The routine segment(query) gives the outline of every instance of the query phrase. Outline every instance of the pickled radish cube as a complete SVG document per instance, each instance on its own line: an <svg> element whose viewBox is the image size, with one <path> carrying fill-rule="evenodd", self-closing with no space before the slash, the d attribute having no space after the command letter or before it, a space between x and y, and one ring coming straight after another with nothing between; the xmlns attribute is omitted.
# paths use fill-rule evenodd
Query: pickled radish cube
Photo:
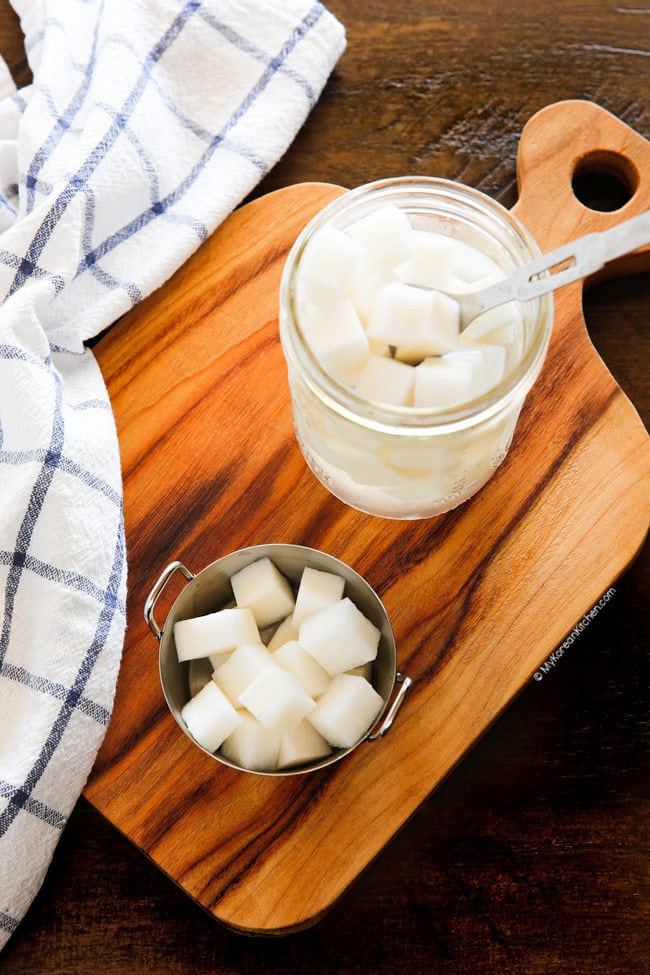
<svg viewBox="0 0 650 975"><path fill-rule="evenodd" d="M332 750L328 743L305 718L296 728L293 732L282 734L280 738L280 746L278 760L278 767L283 768L303 765L313 762L330 754Z"/></svg>
<svg viewBox="0 0 650 975"><path fill-rule="evenodd" d="M298 631L293 622L293 614L282 620L273 634L267 645L267 649L271 652L273 652L285 643L298 639Z"/></svg>
<svg viewBox="0 0 650 975"><path fill-rule="evenodd" d="M265 727L252 715L243 710L240 715L240 722L236 729L226 738L221 746L221 754L231 762L239 767L254 771L273 771L277 768L280 748L280 736L277 732Z"/></svg>
<svg viewBox="0 0 650 975"><path fill-rule="evenodd" d="M492 333L504 327L512 326L513 322L521 323L521 318L518 308L517 303L513 301L481 313L463 330L462 337L463 342L472 342L483 339ZM491 337L489 341L495 341Z"/></svg>
<svg viewBox="0 0 650 975"><path fill-rule="evenodd" d="M239 702L246 708L266 727L281 733L291 733L316 706L314 699L305 691L296 677L279 666L274 665L263 670L258 676L239 696Z"/></svg>
<svg viewBox="0 0 650 975"><path fill-rule="evenodd" d="M326 689L330 681L330 676L311 655L304 650L298 641L292 641L283 645L272 654L274 663L295 676L308 694L314 699L320 696Z"/></svg>
<svg viewBox="0 0 650 975"><path fill-rule="evenodd" d="M362 248L361 244L339 229L329 225L316 232L307 245L301 259L299 283L299 300L319 303L326 301L339 300L344 297L355 270L362 257Z"/></svg>
<svg viewBox="0 0 650 975"><path fill-rule="evenodd" d="M473 368L470 362L464 361L452 361L441 358L428 358L415 367L414 406L420 408L453 407L472 398L472 386Z"/></svg>
<svg viewBox="0 0 650 975"><path fill-rule="evenodd" d="M380 631L357 607L347 596L343 599L307 617L300 626L299 635L300 645L332 676L375 659L377 654L380 637Z"/></svg>
<svg viewBox="0 0 650 975"><path fill-rule="evenodd" d="M468 362L472 368L472 375L470 397L474 397L482 395L497 385L503 377L505 369L506 353L502 346L484 344L479 346L468 347L450 352L442 357L442 361L459 362Z"/></svg>
<svg viewBox="0 0 650 975"><path fill-rule="evenodd" d="M336 747L349 748L356 744L372 725L381 711L384 703L382 698L369 682L362 677L341 673L333 678L326 692L321 696L312 712L308 715L308 720L324 739Z"/></svg>
<svg viewBox="0 0 650 975"><path fill-rule="evenodd" d="M214 682L210 681L181 708L181 716L193 738L208 751L213 752L217 750L225 739L234 732L240 721L240 716L226 696Z"/></svg>
<svg viewBox="0 0 650 975"><path fill-rule="evenodd" d="M504 274L496 263L487 254L465 241L453 240L453 246L450 250L450 262L453 274L459 282L473 285L472 290L486 288L504 279Z"/></svg>
<svg viewBox="0 0 650 975"><path fill-rule="evenodd" d="M520 318L517 322L512 321L484 335L482 339L481 344L488 340L489 344L502 346L505 353L505 360L504 373L509 372L522 357L524 349L524 330L523 323Z"/></svg>
<svg viewBox="0 0 650 975"><path fill-rule="evenodd" d="M211 665L213 671L219 668L229 658L232 653L234 648L208 655L208 659Z"/></svg>
<svg viewBox="0 0 650 975"><path fill-rule="evenodd" d="M179 662L194 659L233 648L239 644L247 642L259 642L260 638L255 618L250 609L228 608L206 615L176 622L173 629L174 639Z"/></svg>
<svg viewBox="0 0 650 975"><path fill-rule="evenodd" d="M309 615L337 601L343 597L345 582L344 578L334 573L316 569L307 566L303 570L298 588L292 622L294 628L299 630L301 622Z"/></svg>
<svg viewBox="0 0 650 975"><path fill-rule="evenodd" d="M378 291L373 304L367 327L368 337L397 347L396 357L401 358L398 351L403 347L421 349L422 356L437 355L450 351L459 344L459 305L453 299L437 291L428 291L397 282L385 286Z"/></svg>
<svg viewBox="0 0 650 975"><path fill-rule="evenodd" d="M293 611L295 602L293 591L289 582L268 557L260 558L232 575L231 584L237 605L251 610L260 629L283 619Z"/></svg>
<svg viewBox="0 0 650 975"><path fill-rule="evenodd" d="M507 355L505 347L499 344L482 343L479 347L483 357L485 375L488 389L492 388L501 382L505 374L506 361Z"/></svg>
<svg viewBox="0 0 650 975"><path fill-rule="evenodd" d="M239 706L239 695L266 669L274 665L272 654L261 644L242 644L234 650L228 659L218 668L214 671L212 678L215 683L227 696L235 707Z"/></svg>
<svg viewBox="0 0 650 975"><path fill-rule="evenodd" d="M341 302L325 307L312 307L304 312L304 325L307 342L325 370L341 381L348 383L355 382L369 355L369 342L362 323L351 301L347 299Z"/></svg>
<svg viewBox="0 0 650 975"><path fill-rule="evenodd" d="M409 259L416 249L413 229L406 214L395 206L389 204L374 210L347 227L348 235L361 244L366 265L393 268Z"/></svg>
<svg viewBox="0 0 650 975"><path fill-rule="evenodd" d="M399 406L408 406L412 404L414 381L414 371L412 366L391 358L383 358L371 355L368 360L360 376L355 388L359 395L371 400Z"/></svg>
<svg viewBox="0 0 650 975"><path fill-rule="evenodd" d="M402 281L415 284L443 290L453 290L454 285L452 270L452 263L454 256L454 241L444 234L427 231L414 231L416 250L409 260L396 269L396 274Z"/></svg>
<svg viewBox="0 0 650 975"><path fill-rule="evenodd" d="M349 286L348 295L354 306L362 322L367 325L368 320L374 299L377 292L380 288L396 280L395 274L389 269L368 267L363 261L357 268Z"/></svg>

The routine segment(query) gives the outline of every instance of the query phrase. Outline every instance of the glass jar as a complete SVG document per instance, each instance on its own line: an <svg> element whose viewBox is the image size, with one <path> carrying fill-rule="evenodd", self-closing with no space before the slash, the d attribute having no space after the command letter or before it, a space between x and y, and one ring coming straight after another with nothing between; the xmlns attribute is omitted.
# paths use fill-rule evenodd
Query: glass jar
<svg viewBox="0 0 650 975"><path fill-rule="evenodd" d="M427 518L448 511L474 495L489 479L508 452L522 403L542 367L552 329L553 305L551 293L518 306L521 324L519 346L501 381L486 393L452 408L392 406L364 398L325 370L306 340L297 292L303 254L311 238L326 225L342 230L388 203L406 214L414 230L425 230L453 237L476 248L493 261L504 274L538 256L540 251L526 228L503 206L476 190L454 182L431 177L404 177L377 181L346 192L322 209L301 232L287 258L280 289L280 336L288 370L293 422L298 444L312 472L329 491L350 506L376 516L400 519Z"/></svg>

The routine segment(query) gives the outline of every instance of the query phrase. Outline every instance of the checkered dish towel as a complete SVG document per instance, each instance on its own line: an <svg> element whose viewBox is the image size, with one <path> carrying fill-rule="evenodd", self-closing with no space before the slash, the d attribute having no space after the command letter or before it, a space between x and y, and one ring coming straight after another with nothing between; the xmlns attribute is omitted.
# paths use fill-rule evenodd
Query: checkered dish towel
<svg viewBox="0 0 650 975"><path fill-rule="evenodd" d="M114 420L100 371L85 343L167 279L255 185L287 148L319 95L345 43L342 25L313 0L65 0L12 0L21 20L34 84L17 92L3 61L0 68L0 948L10 938L40 886L62 830L86 780L109 722L124 634L126 579L120 466Z"/></svg>

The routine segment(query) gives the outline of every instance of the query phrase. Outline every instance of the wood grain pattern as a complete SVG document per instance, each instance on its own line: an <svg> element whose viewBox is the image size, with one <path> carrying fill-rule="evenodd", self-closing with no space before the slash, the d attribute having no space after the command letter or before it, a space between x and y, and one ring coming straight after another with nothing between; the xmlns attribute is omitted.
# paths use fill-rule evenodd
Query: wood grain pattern
<svg viewBox="0 0 650 975"><path fill-rule="evenodd" d="M432 975L550 975L626 975L648 971L648 769L650 540L615 586L616 594L541 682L531 681L319 924L290 938L242 938L214 921L83 798L79 801L63 834L40 895L1 956L2 975L153 971L158 975L271 972L275 975ZM463 0L413 0L406 6L387 0L331 0L326 4L347 26L348 46L319 101L290 148L252 196L311 179L349 186L380 176L413 172L465 180L510 206L516 201L515 158L522 127L537 110L562 98L592 98L649 138L650 120L647 4L637 0L568 4L563 0ZM648 426L650 421L649 275L609 279L586 290L584 311L591 339ZM30 80L18 20L6 0L0 0L0 47L20 84Z"/></svg>
<svg viewBox="0 0 650 975"><path fill-rule="evenodd" d="M566 288L557 302L557 323L546 367L524 409L511 454L490 484L465 506L440 518L407 524L370 518L343 506L312 479L293 440L282 356L277 336L277 291L283 260L299 228L340 188L307 183L258 199L234 214L166 286L134 310L98 344L97 352L114 405L123 457L127 535L130 557L130 621L113 722L85 794L90 801L213 915L234 928L275 933L305 926L321 916L403 824L637 553L648 528L650 449L637 414L597 356L583 328L580 287ZM317 546L356 566L379 592L394 622L400 669L416 682L392 732L381 742L361 746L341 763L307 777L268 780L224 769L193 749L166 710L157 679L157 648L141 616L145 595L165 563L178 556L194 571L238 546L271 541L293 541ZM619 153L640 153L647 173L648 143L598 108L571 103L534 118L524 134L519 159L522 190L517 209L544 248L617 218L570 205L558 174L607 138ZM647 208L647 186L640 185L625 211Z"/></svg>

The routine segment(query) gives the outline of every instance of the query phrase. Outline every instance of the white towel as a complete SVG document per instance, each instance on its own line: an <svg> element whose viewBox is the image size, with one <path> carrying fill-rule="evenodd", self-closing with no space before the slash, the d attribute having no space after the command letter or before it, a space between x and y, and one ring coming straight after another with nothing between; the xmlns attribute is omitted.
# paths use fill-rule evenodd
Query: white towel
<svg viewBox="0 0 650 975"><path fill-rule="evenodd" d="M247 194L287 148L318 97L345 44L343 28L321 4L308 0L13 0L23 28L34 84L18 92L0 60L0 948L15 930L41 884L60 834L85 782L110 719L125 627L126 571L119 458L114 421L102 377L86 342L163 282Z"/></svg>

